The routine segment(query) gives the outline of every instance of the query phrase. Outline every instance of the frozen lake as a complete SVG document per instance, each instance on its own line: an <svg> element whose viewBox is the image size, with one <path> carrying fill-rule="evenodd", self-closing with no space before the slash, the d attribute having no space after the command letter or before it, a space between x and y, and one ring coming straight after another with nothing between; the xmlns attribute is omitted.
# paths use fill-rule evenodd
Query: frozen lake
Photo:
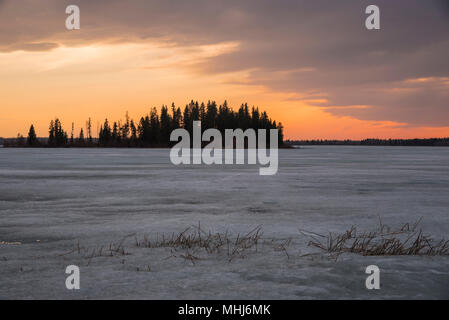
<svg viewBox="0 0 449 320"><path fill-rule="evenodd" d="M259 176L257 166L175 166L170 163L168 149L0 149L0 299L27 298L200 299L216 298L249 299L365 298L449 298L449 256L432 256L365 257L353 254L344 254L336 262L323 255L303 256L314 249L307 246L308 239L297 230L303 229L323 234L344 231L352 225L369 230L377 227L380 215L385 224L397 226L423 218L421 225L424 232L436 238L449 237L449 148L405 147L308 146L297 150L280 150L279 170L276 176ZM230 262L219 255L203 253L195 263L179 257L174 257L168 248L136 248L135 238L180 232L200 221L203 231L245 233L261 224L264 238L278 240L293 239L287 253L267 247ZM123 244L128 254L123 256L86 258L86 254L71 252L76 243L90 249L118 242L126 236ZM81 290L71 292L65 288L65 268L72 263L81 268ZM365 267L371 264L378 265L381 271L381 290L365 289Z"/></svg>

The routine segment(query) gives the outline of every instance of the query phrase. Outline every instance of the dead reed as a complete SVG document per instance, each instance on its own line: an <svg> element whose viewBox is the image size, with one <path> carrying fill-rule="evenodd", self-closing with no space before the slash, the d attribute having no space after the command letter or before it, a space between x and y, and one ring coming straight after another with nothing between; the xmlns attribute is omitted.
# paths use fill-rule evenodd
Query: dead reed
<svg viewBox="0 0 449 320"><path fill-rule="evenodd" d="M126 239L134 235L129 235L122 238L120 242L116 243L112 242L105 246L101 246L89 247L81 246L79 240L70 251L59 255L60 256L65 256L71 254L75 254L82 255L83 258L88 259L87 265L89 265L93 258L102 257L109 257L124 256L130 254L125 250L124 243Z"/></svg>
<svg viewBox="0 0 449 320"><path fill-rule="evenodd" d="M423 233L419 226L421 219L412 225L407 223L400 227L395 229L383 224L379 217L379 225L378 229L370 232L358 232L355 226L353 226L343 233L337 234L330 233L326 236L317 234L307 234L313 239L309 242L309 246L313 246L323 250L329 253L338 255L347 252L361 254L365 256L382 256L405 255L449 255L449 240L435 240L430 236Z"/></svg>
<svg viewBox="0 0 449 320"><path fill-rule="evenodd" d="M220 233L205 232L201 227L200 222L197 226L189 227L179 233L173 233L168 236L164 234L155 236L157 239L151 240L145 235L141 241L135 238L135 243L137 247L154 248L171 248L172 256L168 257L181 257L194 263L201 259L198 255L199 251L202 250L209 254L216 253L218 254L224 252L230 261L237 257L245 257L245 253L252 248L257 252L257 247L262 235L261 226L255 228L243 235L239 234L234 238L226 231L224 234ZM179 250L185 250L185 253L177 255L176 252Z"/></svg>

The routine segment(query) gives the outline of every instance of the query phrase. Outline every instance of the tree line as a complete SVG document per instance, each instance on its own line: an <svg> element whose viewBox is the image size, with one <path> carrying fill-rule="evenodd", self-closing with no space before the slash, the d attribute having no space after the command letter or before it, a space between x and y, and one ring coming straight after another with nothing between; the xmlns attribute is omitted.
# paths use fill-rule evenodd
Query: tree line
<svg viewBox="0 0 449 320"><path fill-rule="evenodd" d="M413 139L375 139L353 140L297 140L293 141L287 140L286 143L293 145L352 145L375 146L449 146L449 138L428 138L420 139L417 138Z"/></svg>
<svg viewBox="0 0 449 320"><path fill-rule="evenodd" d="M92 122L90 117L86 123L86 133L82 127L79 133L75 138L73 122L70 135L63 128L61 121L57 118L50 122L47 140L37 138L34 125L31 125L26 139L21 135L9 146L26 146L35 147L39 146L58 147L77 147L81 146L90 147L167 147L177 142L170 142L170 135L173 130L180 128L186 129L193 138L193 121L201 121L201 128L202 132L210 128L218 129L223 134L226 129L235 129L239 128L243 130L250 129L278 129L278 145L283 145L283 126L270 118L266 111L261 112L257 107L249 107L247 103L242 104L236 112L226 102L218 106L215 101L208 101L206 104L192 101L182 110L173 103L170 107L163 105L158 113L157 107L153 107L148 114L135 121L126 114L124 121L117 121L111 122L106 118L99 129L98 137L94 138L92 134Z"/></svg>

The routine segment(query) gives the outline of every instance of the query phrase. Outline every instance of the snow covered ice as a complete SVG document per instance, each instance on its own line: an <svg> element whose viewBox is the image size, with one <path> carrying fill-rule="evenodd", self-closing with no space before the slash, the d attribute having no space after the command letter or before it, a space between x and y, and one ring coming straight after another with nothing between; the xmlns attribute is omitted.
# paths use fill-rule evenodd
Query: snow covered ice
<svg viewBox="0 0 449 320"><path fill-rule="evenodd" d="M422 218L421 229L436 239L449 237L449 148L333 146L308 146L297 150L279 150L279 170L276 176L259 176L257 165L211 166L175 166L170 163L168 149L0 149L0 299L88 298L137 299L324 299L354 298L392 299L449 298L449 256L364 256L344 253L336 261L307 244L310 239L300 233L299 229L318 233L341 232L353 225L369 231L378 226L379 214L385 224L396 226ZM197 262L173 256L170 248L137 248L135 241L146 236L151 239L180 232L200 221L202 230L236 235L244 234L261 224L263 238L277 243L292 238L287 254L269 243L229 262L224 255L200 252ZM73 250L78 245L93 249L122 241L127 255L88 257ZM69 291L65 286L65 267L72 264L79 265L81 272L81 289ZM365 268L372 263L380 267L381 290L365 289Z"/></svg>

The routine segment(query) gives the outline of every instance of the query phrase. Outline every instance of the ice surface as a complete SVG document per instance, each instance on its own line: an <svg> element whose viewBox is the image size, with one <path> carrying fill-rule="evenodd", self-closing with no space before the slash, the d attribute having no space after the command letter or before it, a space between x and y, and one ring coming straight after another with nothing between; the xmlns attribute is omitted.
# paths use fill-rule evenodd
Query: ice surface
<svg viewBox="0 0 449 320"><path fill-rule="evenodd" d="M280 150L279 174L272 176L259 176L259 166L175 166L169 163L169 149L0 149L0 299L88 298L139 299L273 299L348 298L400 299L411 298L449 298L449 257L402 256L388 257L365 257L353 254L344 254L335 262L307 245L308 238L300 234L298 228L320 233L344 231L352 225L368 229L376 228L380 214L384 223L395 226L424 217L421 227L435 238L449 237L449 148L333 146L310 146L295 150ZM157 234L179 232L200 221L204 231L244 233L261 224L264 238L276 241L293 238L287 254L271 245L261 246L258 250L230 262L222 255L201 253L195 264L180 257L165 259L171 255L170 248L137 248L133 235L125 240L124 247L129 254L125 256L87 258L75 252L68 254L78 242L83 246L91 248L117 243L125 236L133 234L140 239L145 234L154 239ZM81 290L71 292L65 288L65 267L71 264L79 265L81 270ZM366 290L365 285L365 267L375 263L381 270L381 290ZM319 254L303 256L311 251Z"/></svg>

